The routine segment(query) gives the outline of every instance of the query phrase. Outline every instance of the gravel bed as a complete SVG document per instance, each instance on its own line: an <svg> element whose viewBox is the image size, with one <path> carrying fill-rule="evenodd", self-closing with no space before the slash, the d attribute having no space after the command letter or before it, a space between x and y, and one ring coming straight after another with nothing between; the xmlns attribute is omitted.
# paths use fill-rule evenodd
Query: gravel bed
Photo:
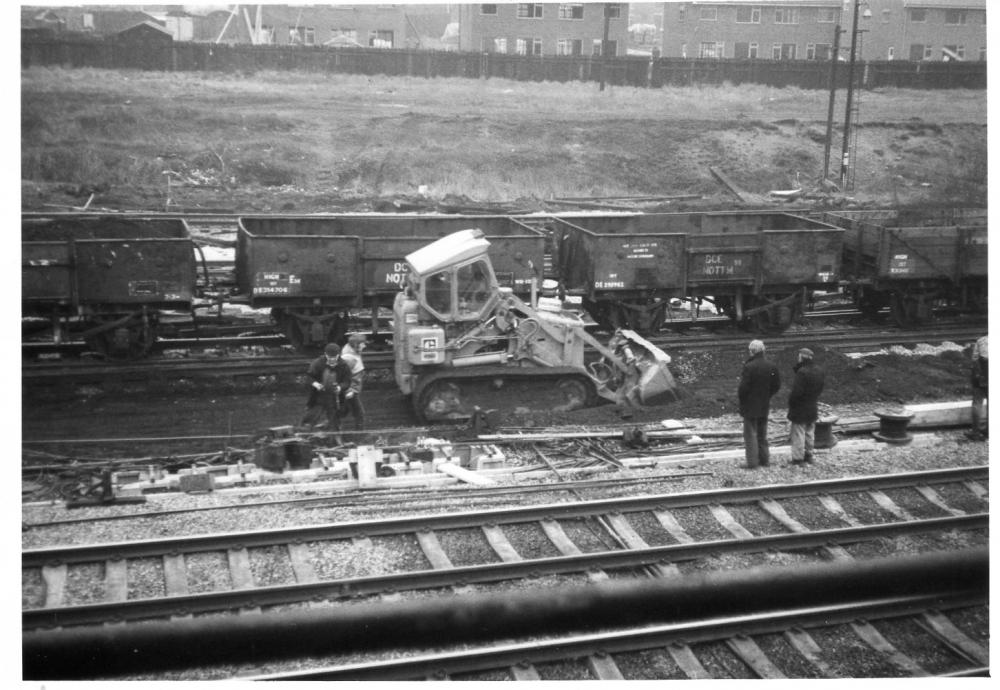
<svg viewBox="0 0 1000 690"><path fill-rule="evenodd" d="M188 589L191 594L206 592L230 590L232 586L227 556L222 553L209 552L185 555Z"/></svg>
<svg viewBox="0 0 1000 690"><path fill-rule="evenodd" d="M37 608L44 606L45 601L46 591L41 569L22 569L21 573L22 591L22 609Z"/></svg>
<svg viewBox="0 0 1000 690"><path fill-rule="evenodd" d="M268 547L248 549L250 567L255 585L262 586L289 584L295 583L295 577L287 547L281 546Z"/></svg>
<svg viewBox="0 0 1000 690"><path fill-rule="evenodd" d="M561 662L542 663L535 666L541 681L595 680L595 677L588 667L585 659L580 659Z"/></svg>
<svg viewBox="0 0 1000 690"><path fill-rule="evenodd" d="M707 507L699 506L697 507L683 507L669 510L677 521L694 540L698 541L721 540L733 539L733 535L722 526Z"/></svg>
<svg viewBox="0 0 1000 690"><path fill-rule="evenodd" d="M127 563L127 580L128 588L127 595L128 599L154 598L166 596L166 587L163 562L162 558L142 558L138 559L130 559Z"/></svg>
<svg viewBox="0 0 1000 690"><path fill-rule="evenodd" d="M845 528L845 524L833 514L826 510L817 497L807 497L803 498L783 499L779 503L786 511L788 515L810 530L827 530Z"/></svg>
<svg viewBox="0 0 1000 690"><path fill-rule="evenodd" d="M874 622L873 626L900 652L916 662L931 675L938 675L968 667L968 661L951 651L943 644L935 640L911 616L887 621Z"/></svg>
<svg viewBox="0 0 1000 690"><path fill-rule="evenodd" d="M981 499L962 483L935 484L931 487L950 508L970 514L989 511L989 503ZM980 482L984 487L988 488L988 482Z"/></svg>
<svg viewBox="0 0 1000 690"><path fill-rule="evenodd" d="M623 548L615 538L609 533L602 520L586 518L582 519L575 519L559 520L559 524L569 539L582 553L595 553L619 550Z"/></svg>
<svg viewBox="0 0 1000 690"><path fill-rule="evenodd" d="M726 507L735 520L755 536L761 536L788 533L788 529L767 513L759 506L755 504L741 504Z"/></svg>
<svg viewBox="0 0 1000 690"><path fill-rule="evenodd" d="M310 551L310 562L320 580L327 580L389 574L420 569L426 569L430 566L414 537L401 537L397 538L373 538L370 545L365 543L356 543L349 540L326 540L306 543Z"/></svg>
<svg viewBox="0 0 1000 690"><path fill-rule="evenodd" d="M690 646L692 650L706 670L716 679L756 679L757 677L725 644L717 643L701 643Z"/></svg>
<svg viewBox="0 0 1000 690"><path fill-rule="evenodd" d="M989 650L989 608L984 606L955 609L950 609L944 612L948 619L968 636Z"/></svg>
<svg viewBox="0 0 1000 690"><path fill-rule="evenodd" d="M896 677L903 674L894 666L886 661L884 657L863 642L848 624L818 628L809 628L807 631L822 651L822 657L831 667L833 671L845 677L870 678ZM847 659L847 663L840 662Z"/></svg>
<svg viewBox="0 0 1000 690"><path fill-rule="evenodd" d="M458 567L501 562L501 559L489 544L482 530L475 528L456 530L436 530L435 533L440 544L454 566Z"/></svg>
<svg viewBox="0 0 1000 690"><path fill-rule="evenodd" d="M629 523L644 541L651 547L663 546L677 543L669 533L663 527L658 520L650 511L637 512L629 513L625 516Z"/></svg>
<svg viewBox="0 0 1000 690"><path fill-rule="evenodd" d="M561 555L558 549L551 543L539 524L515 524L513 525L503 525L502 529L509 542L524 559L535 559L555 557Z"/></svg>
<svg viewBox="0 0 1000 690"><path fill-rule="evenodd" d="M917 519L930 519L950 516L948 512L926 500L919 492L912 488L891 489L883 491L896 505Z"/></svg>
<svg viewBox="0 0 1000 690"><path fill-rule="evenodd" d="M763 635L756 635L752 638L770 661L776 666L789 678L812 679L823 677L816 668L803 657L788 641L782 634L765 634Z"/></svg>
<svg viewBox="0 0 1000 690"><path fill-rule="evenodd" d="M614 659L625 678L631 680L678 680L687 679L687 675L680 669L667 652L661 649L653 649L632 653L622 653L614 655Z"/></svg>

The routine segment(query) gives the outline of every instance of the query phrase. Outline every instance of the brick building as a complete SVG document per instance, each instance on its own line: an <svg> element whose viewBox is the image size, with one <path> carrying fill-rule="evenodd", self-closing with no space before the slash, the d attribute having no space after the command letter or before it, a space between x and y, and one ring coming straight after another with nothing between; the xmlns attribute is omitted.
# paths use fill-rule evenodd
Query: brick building
<svg viewBox="0 0 1000 690"><path fill-rule="evenodd" d="M845 58L851 42L850 33L854 4L852 0L681 0L664 3L664 24L662 53L663 57L769 59L829 59L837 26L841 28L841 57ZM864 60L986 60L985 0L864 0L860 6L857 58Z"/></svg>
<svg viewBox="0 0 1000 690"><path fill-rule="evenodd" d="M624 3L589 3L517 3L471 4L453 6L453 20L459 23L459 50L464 51L530 55L601 55L605 30L605 15L607 11L608 55L625 55L628 37L628 5Z"/></svg>

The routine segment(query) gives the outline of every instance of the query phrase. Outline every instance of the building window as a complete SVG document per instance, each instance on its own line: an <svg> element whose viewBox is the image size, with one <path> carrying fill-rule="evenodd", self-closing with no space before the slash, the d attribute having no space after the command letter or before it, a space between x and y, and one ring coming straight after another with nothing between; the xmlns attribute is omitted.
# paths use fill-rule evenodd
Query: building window
<svg viewBox="0 0 1000 690"><path fill-rule="evenodd" d="M681 57L683 58L687 58L687 44L682 42L681 47Z"/></svg>
<svg viewBox="0 0 1000 690"><path fill-rule="evenodd" d="M835 23L837 20L837 10L830 8L819 8L818 11L817 22L822 23Z"/></svg>
<svg viewBox="0 0 1000 690"><path fill-rule="evenodd" d="M739 59L756 59L758 56L758 43L737 42L734 46L734 58Z"/></svg>
<svg viewBox="0 0 1000 690"><path fill-rule="evenodd" d="M736 23L746 23L759 24L761 21L761 7L737 7L736 14Z"/></svg>
<svg viewBox="0 0 1000 690"><path fill-rule="evenodd" d="M978 52L979 56L979 61L986 61L986 49L985 47L981 47Z"/></svg>
<svg viewBox="0 0 1000 690"><path fill-rule="evenodd" d="M582 39L557 39L557 55L582 55Z"/></svg>
<svg viewBox="0 0 1000 690"><path fill-rule="evenodd" d="M776 44L778 43L772 45L772 59L777 60L794 60L796 57L796 44L790 43Z"/></svg>
<svg viewBox="0 0 1000 690"><path fill-rule="evenodd" d="M758 58L759 52L759 45L755 42L751 42L749 48L749 58L754 59Z"/></svg>
<svg viewBox="0 0 1000 690"><path fill-rule="evenodd" d="M686 6L681 5L678 10L678 22L686 22Z"/></svg>
<svg viewBox="0 0 1000 690"><path fill-rule="evenodd" d="M483 15L497 15L497 4L480 4L480 13Z"/></svg>
<svg viewBox="0 0 1000 690"><path fill-rule="evenodd" d="M621 5L617 3L606 3L604 6L604 18L620 18L621 14Z"/></svg>
<svg viewBox="0 0 1000 690"><path fill-rule="evenodd" d="M83 26L84 30L92 31L94 28L94 17L93 13L87 12L83 14Z"/></svg>
<svg viewBox="0 0 1000 690"><path fill-rule="evenodd" d="M807 44L806 49L806 59L811 60L820 60L825 61L830 59L832 54L832 45L830 44L820 43L822 44Z"/></svg>
<svg viewBox="0 0 1000 690"><path fill-rule="evenodd" d="M357 29L352 29L341 28L337 29L332 29L331 32L332 38L343 37L357 43Z"/></svg>
<svg viewBox="0 0 1000 690"><path fill-rule="evenodd" d="M724 44L721 42L701 42L699 45L699 58L723 58Z"/></svg>
<svg viewBox="0 0 1000 690"><path fill-rule="evenodd" d="M949 45L943 47L942 53L943 53L942 57L944 61L955 60L965 61L965 47L960 45Z"/></svg>
<svg viewBox="0 0 1000 690"><path fill-rule="evenodd" d="M965 25L967 22L967 14L965 10L945 10L945 25Z"/></svg>
<svg viewBox="0 0 1000 690"><path fill-rule="evenodd" d="M541 38L530 38L516 38L516 52L520 55L542 55L542 42Z"/></svg>
<svg viewBox="0 0 1000 690"><path fill-rule="evenodd" d="M304 44L305 38L305 27L290 26L288 27L289 37L289 44Z"/></svg>
<svg viewBox="0 0 1000 690"><path fill-rule="evenodd" d="M909 21L917 23L922 23L926 22L927 10L923 8L911 8L908 10L909 14Z"/></svg>
<svg viewBox="0 0 1000 690"><path fill-rule="evenodd" d="M700 20L705 21L717 21L717 8L713 7L701 7L700 10Z"/></svg>
<svg viewBox="0 0 1000 690"><path fill-rule="evenodd" d="M559 19L566 19L570 20L575 19L582 20L584 16L584 8L582 3L574 3L572 4L560 4L558 13Z"/></svg>
<svg viewBox="0 0 1000 690"><path fill-rule="evenodd" d="M895 50L894 46L889 46L887 52L887 60L894 60L895 56Z"/></svg>
<svg viewBox="0 0 1000 690"><path fill-rule="evenodd" d="M389 30L370 30L369 35L368 46L376 48L393 48L393 31Z"/></svg>
<svg viewBox="0 0 1000 690"><path fill-rule="evenodd" d="M517 18L542 18L543 14L543 5L539 3L519 3L517 6Z"/></svg>
<svg viewBox="0 0 1000 690"><path fill-rule="evenodd" d="M498 53L503 54L507 53L507 39L504 37L496 37L491 39L487 38L483 38L483 52Z"/></svg>
<svg viewBox="0 0 1000 690"><path fill-rule="evenodd" d="M930 59L932 55L932 46L923 44L910 44L910 55L909 59L912 61L918 61Z"/></svg>
<svg viewBox="0 0 1000 690"><path fill-rule="evenodd" d="M315 45L315 27L305 27L304 41L305 45Z"/></svg>
<svg viewBox="0 0 1000 690"><path fill-rule="evenodd" d="M891 10L885 9L881 11L881 23L889 23L891 18Z"/></svg>
<svg viewBox="0 0 1000 690"><path fill-rule="evenodd" d="M798 24L798 8L789 7L783 8L780 7L775 9L775 24Z"/></svg>

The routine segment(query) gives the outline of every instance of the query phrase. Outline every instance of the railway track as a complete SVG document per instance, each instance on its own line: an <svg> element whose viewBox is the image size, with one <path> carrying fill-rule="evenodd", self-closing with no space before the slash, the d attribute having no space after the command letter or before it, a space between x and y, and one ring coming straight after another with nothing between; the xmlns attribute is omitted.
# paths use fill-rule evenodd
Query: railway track
<svg viewBox="0 0 1000 690"><path fill-rule="evenodd" d="M308 356L285 351L275 355L273 346L280 346L280 338L268 337L257 340L258 344L272 346L269 354L260 354L259 350L250 355L237 353L231 356L221 357L217 354L176 358L152 358L136 362L112 362L77 360L26 361L22 363L22 382L43 385L48 381L106 382L118 379L135 380L166 378L228 378L274 376L298 376L302 374ZM844 351L861 350L875 350L895 345L934 344L949 341L959 343L970 343L983 334L983 325L963 325L917 331L836 329L794 332L767 338L768 348L773 351L821 343L828 347ZM670 353L708 351L724 348L743 348L750 336L746 334L719 335L702 334L687 336L661 336L650 340ZM391 351L369 351L364 356L368 371L392 369L393 356ZM252 343L248 338L229 341L220 338L214 345L220 349L232 341L245 346ZM175 341L175 347L191 346L194 341Z"/></svg>
<svg viewBox="0 0 1000 690"><path fill-rule="evenodd" d="M807 553L810 560L850 560L851 550L881 540L925 538L938 545L979 540L988 527L987 466L767 486L586 500L472 511L412 515L388 519L302 525L228 533L207 533L127 542L70 544L22 549L22 625L24 630L186 616L197 613L254 610L326 599L341 603L353 597L395 598L400 593L442 589L468 593L473 587L545 577L596 582L639 574L666 576L697 570L704 560L730 554L756 554ZM92 524L80 526L81 541L95 528Z"/></svg>

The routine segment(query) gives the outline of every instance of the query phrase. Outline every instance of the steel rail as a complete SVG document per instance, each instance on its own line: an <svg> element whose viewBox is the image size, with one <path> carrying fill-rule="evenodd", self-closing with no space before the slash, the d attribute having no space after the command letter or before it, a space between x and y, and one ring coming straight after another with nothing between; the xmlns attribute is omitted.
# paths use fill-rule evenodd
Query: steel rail
<svg viewBox="0 0 1000 690"><path fill-rule="evenodd" d="M984 529L989 527L989 513L967 515L763 536L743 539L729 539L552 557L354 578L132 600L22 610L22 627L27 630L58 626L79 625L295 603L332 597L366 596L395 591L405 591L601 570L636 568L659 564L694 560L710 554L755 553L773 550L791 550L870 541L875 539L935 532Z"/></svg>
<svg viewBox="0 0 1000 690"><path fill-rule="evenodd" d="M305 367L303 354L290 354L224 359L207 357L178 359L147 359L136 362L102 363L84 362L22 362L22 380L28 382L81 377L118 378L132 376L180 375L217 378L229 376L302 373ZM860 348L949 341L971 342L983 334L982 326L912 333L838 334L805 332L775 336L768 339L769 348L775 351L812 344L820 337L826 346L838 349ZM668 338L652 338L650 342L675 352L712 350L723 346L742 347L750 334L725 337ZM391 369L393 361L392 352L368 351L365 356L366 369ZM255 339L236 339L246 344ZM280 337L268 337L268 341L279 341Z"/></svg>
<svg viewBox="0 0 1000 690"><path fill-rule="evenodd" d="M428 530L455 529L491 524L508 524L591 516L595 514L635 512L697 506L713 503L735 504L752 502L767 498L776 499L865 490L898 488L929 483L951 483L967 481L988 475L988 465L904 473L820 480L803 483L639 496L458 513L431 516L395 518L362 523L348 522L293 527L274 530L220 533L140 541L47 547L22 550L22 567L39 567L54 562L66 564L161 555L170 552L194 553L239 548L260 547L310 541L392 535Z"/></svg>
<svg viewBox="0 0 1000 690"><path fill-rule="evenodd" d="M585 635L567 636L550 639L404 658L242 677L238 680L339 680L344 681L379 680L390 681L444 679L456 673L470 673L555 662L595 655L635 652L672 645L720 642L728 638L782 632L791 628L816 629L846 624L858 619L881 620L916 615L932 609L954 609L985 605L988 599L983 592L955 593L907 596L795 609ZM983 667L976 665L961 673L948 675L983 675Z"/></svg>

